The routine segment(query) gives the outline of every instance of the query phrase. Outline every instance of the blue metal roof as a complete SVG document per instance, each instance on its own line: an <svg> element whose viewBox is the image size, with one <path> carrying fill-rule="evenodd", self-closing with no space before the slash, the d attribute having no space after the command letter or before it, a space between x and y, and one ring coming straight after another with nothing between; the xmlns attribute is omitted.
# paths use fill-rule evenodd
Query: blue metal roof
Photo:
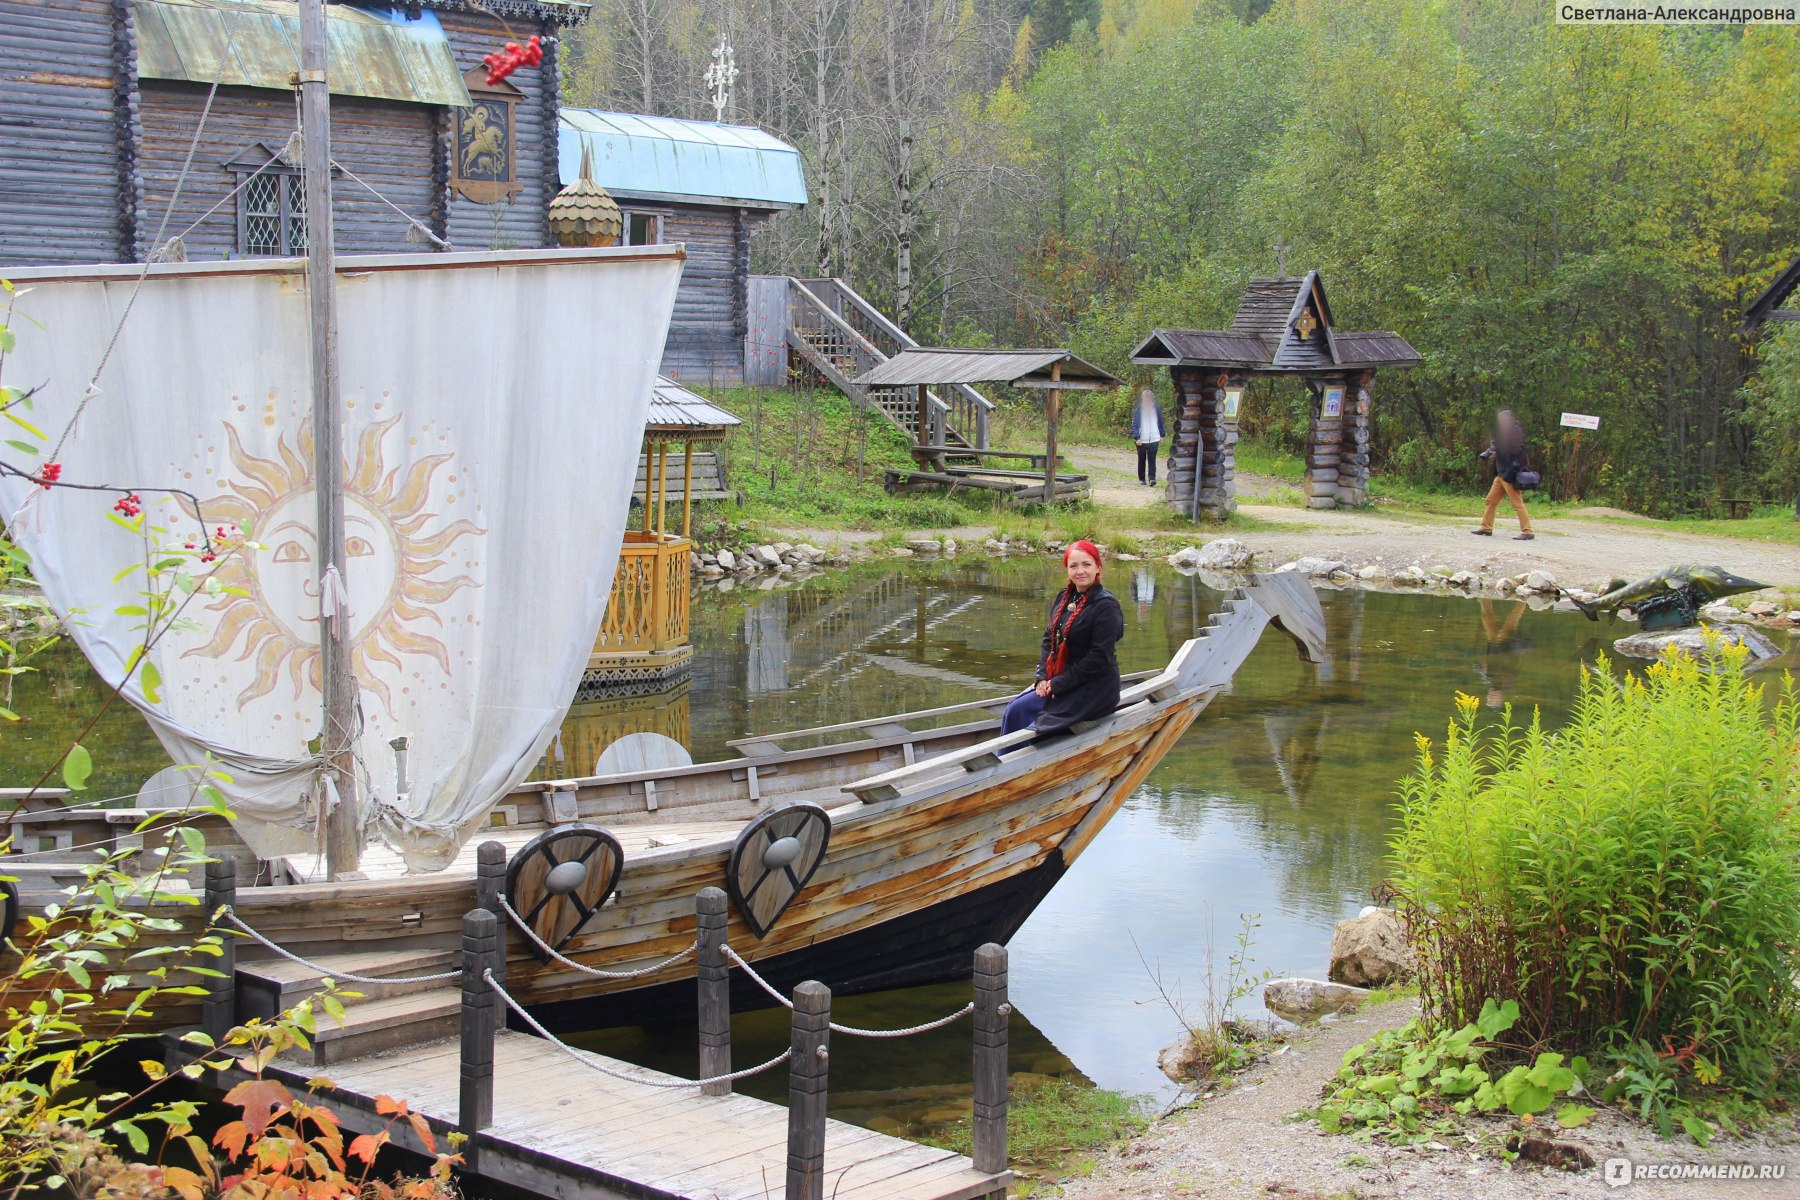
<svg viewBox="0 0 1800 1200"><path fill-rule="evenodd" d="M801 157L795 147L756 127L564 107L559 132L559 171L565 185L577 177L584 143L592 148L594 180L613 194L628 198L707 199L759 206L803 206L807 200Z"/></svg>

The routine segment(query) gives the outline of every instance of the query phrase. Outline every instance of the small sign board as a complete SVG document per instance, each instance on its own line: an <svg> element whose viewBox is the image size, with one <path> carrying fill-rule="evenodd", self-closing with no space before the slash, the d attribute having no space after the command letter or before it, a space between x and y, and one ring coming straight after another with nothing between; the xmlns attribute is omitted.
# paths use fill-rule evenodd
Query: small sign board
<svg viewBox="0 0 1800 1200"><path fill-rule="evenodd" d="M1234 421L1238 419L1243 392L1243 388L1229 388L1224 391L1222 410L1222 419L1229 421Z"/></svg>
<svg viewBox="0 0 1800 1200"><path fill-rule="evenodd" d="M1328 419L1341 417L1343 408L1344 388L1340 387L1328 387L1324 392L1321 417Z"/></svg>
<svg viewBox="0 0 1800 1200"><path fill-rule="evenodd" d="M1562 412L1560 424L1565 427L1594 430L1598 428L1600 419L1597 415Z"/></svg>

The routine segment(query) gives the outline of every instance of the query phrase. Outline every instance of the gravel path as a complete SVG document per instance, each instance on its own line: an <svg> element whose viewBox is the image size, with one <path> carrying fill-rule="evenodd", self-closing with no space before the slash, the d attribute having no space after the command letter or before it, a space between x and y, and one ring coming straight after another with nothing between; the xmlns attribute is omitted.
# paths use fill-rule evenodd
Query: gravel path
<svg viewBox="0 0 1800 1200"><path fill-rule="evenodd" d="M1731 1200L1791 1200L1800 1195L1800 1117L1750 1140L1716 1139L1706 1151L1684 1138L1663 1143L1638 1125L1604 1111L1588 1127L1560 1135L1560 1140L1584 1144L1598 1164L1618 1156L1644 1163L1770 1163L1785 1166L1786 1178L1771 1182L1639 1181L1616 1189L1605 1182L1601 1165L1575 1173L1474 1155L1467 1142L1448 1141L1443 1149L1402 1149L1322 1134L1311 1121L1289 1121L1290 1114L1317 1103L1323 1083L1336 1071L1346 1050L1381 1030L1400 1026L1418 1012L1414 1001L1396 1001L1306 1031L1281 1054L1259 1066L1228 1090L1161 1119L1148 1132L1101 1160L1090 1174L1063 1184L1067 1200L1152 1200L1190 1196L1227 1200L1393 1198L1424 1200L1477 1197L1483 1200L1543 1200L1566 1197L1720 1198ZM1469 1127L1502 1133L1511 1123L1487 1117Z"/></svg>
<svg viewBox="0 0 1800 1200"><path fill-rule="evenodd" d="M1413 564L1428 570L1438 566L1491 578L1544 569L1564 584L1602 589L1612 576L1634 579L1678 562L1710 562L1790 592L1800 591L1800 549L1775 543L1674 532L1644 518L1629 525L1605 518L1631 515L1605 509L1578 510L1580 514L1533 522L1538 536L1528 543L1511 540L1508 509L1490 539L1468 535L1480 514L1473 506L1467 517L1396 514L1378 508L1354 511L1320 511L1256 503L1257 497L1288 484L1272 478L1239 475L1240 513L1256 522L1255 528L1230 532L1257 553L1257 569L1271 569L1304 554L1343 559L1358 565L1377 564L1391 572ZM1129 451L1080 447L1065 451L1072 465L1090 475L1096 502L1116 513L1142 509L1146 532L1160 525L1159 492L1135 483L1135 458ZM881 534L804 528L792 530L790 539L843 548L876 540ZM986 526L919 531L931 537L952 537L975 548L993 532ZM1191 540L1200 545L1217 535L1202 525Z"/></svg>

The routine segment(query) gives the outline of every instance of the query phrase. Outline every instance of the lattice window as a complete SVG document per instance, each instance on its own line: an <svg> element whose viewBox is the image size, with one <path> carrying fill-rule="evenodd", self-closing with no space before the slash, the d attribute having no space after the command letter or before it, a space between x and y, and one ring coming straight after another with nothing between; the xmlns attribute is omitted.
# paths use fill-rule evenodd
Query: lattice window
<svg viewBox="0 0 1800 1200"><path fill-rule="evenodd" d="M298 256L307 252L307 231L304 196L304 177L299 173L279 167L266 167L259 173L240 171L238 252L246 256Z"/></svg>

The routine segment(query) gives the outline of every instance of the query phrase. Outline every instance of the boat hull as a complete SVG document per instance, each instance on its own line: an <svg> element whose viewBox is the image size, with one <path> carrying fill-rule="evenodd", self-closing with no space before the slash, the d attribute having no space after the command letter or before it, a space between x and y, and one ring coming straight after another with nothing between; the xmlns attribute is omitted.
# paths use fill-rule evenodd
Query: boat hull
<svg viewBox="0 0 1800 1200"><path fill-rule="evenodd" d="M786 995L806 979L823 983L839 996L970 978L974 951L986 943L1006 944L1067 871L1060 852L1052 852L1042 863L1008 879L924 909L907 912L895 918L824 943L754 961L758 974ZM617 992L532 1005L533 1014L547 1029L560 1033L666 1021L692 1022L697 1012L697 984L690 978ZM770 1007L776 1002L740 969L730 979L733 1012Z"/></svg>

